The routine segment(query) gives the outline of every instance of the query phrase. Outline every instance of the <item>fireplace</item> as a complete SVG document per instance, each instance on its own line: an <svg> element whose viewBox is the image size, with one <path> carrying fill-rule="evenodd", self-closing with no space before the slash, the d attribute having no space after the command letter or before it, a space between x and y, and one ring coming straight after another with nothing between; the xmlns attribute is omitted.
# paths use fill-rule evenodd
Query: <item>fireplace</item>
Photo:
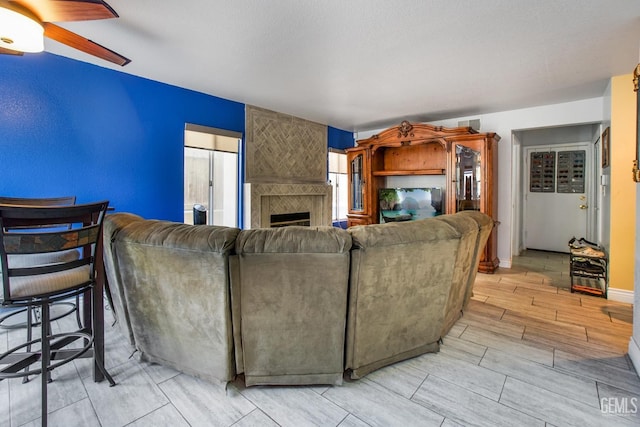
<svg viewBox="0 0 640 427"><path fill-rule="evenodd" d="M273 228L292 226L310 226L310 212L298 212L296 213L275 214L271 214L270 227Z"/></svg>
<svg viewBox="0 0 640 427"><path fill-rule="evenodd" d="M249 184L244 185L245 205L245 217L244 224L245 228L271 227L272 215L280 215L303 212L309 212L309 226L324 226L331 225L332 187L328 184Z"/></svg>
<svg viewBox="0 0 640 427"><path fill-rule="evenodd" d="M246 143L244 198L244 228L272 227L273 217L298 213L309 214L305 219L294 220L309 226L331 226L332 188L327 182L327 126L287 115L246 105Z"/></svg>

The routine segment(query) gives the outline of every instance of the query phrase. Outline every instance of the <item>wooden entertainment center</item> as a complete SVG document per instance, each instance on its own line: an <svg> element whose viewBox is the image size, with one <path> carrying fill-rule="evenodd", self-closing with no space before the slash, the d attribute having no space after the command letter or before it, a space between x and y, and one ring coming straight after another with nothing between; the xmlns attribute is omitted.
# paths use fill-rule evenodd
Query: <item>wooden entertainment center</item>
<svg viewBox="0 0 640 427"><path fill-rule="evenodd" d="M347 150L349 187L348 226L373 224L381 221L379 191L387 187L387 177L403 177L437 175L444 178L444 186L441 190L443 198L441 213L453 213L464 210L477 210L491 216L496 224L490 236L480 261L479 272L493 273L498 266L497 247L497 143L500 137L494 133L479 133L470 127L448 128L404 121L398 126L389 128L369 138L356 141L358 146ZM398 220L410 219L411 214L397 216Z"/></svg>

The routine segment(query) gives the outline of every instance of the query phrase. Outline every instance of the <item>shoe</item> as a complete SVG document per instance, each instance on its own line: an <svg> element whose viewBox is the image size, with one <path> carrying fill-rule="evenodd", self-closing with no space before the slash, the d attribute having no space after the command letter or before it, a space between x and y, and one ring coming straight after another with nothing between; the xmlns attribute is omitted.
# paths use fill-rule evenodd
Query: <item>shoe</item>
<svg viewBox="0 0 640 427"><path fill-rule="evenodd" d="M581 238L578 242L583 246L588 246L594 248L592 249L600 250L602 249L601 246L597 245L598 244L585 240L587 239Z"/></svg>
<svg viewBox="0 0 640 427"><path fill-rule="evenodd" d="M568 243L569 247L575 249L577 249L585 247L585 245L579 241L583 239L578 240L574 237L572 237L572 238Z"/></svg>
<svg viewBox="0 0 640 427"><path fill-rule="evenodd" d="M595 249L590 246L586 246L582 247L576 248L574 246L572 253L577 253L583 256L590 257L599 258L603 258L605 257L605 253L603 251Z"/></svg>

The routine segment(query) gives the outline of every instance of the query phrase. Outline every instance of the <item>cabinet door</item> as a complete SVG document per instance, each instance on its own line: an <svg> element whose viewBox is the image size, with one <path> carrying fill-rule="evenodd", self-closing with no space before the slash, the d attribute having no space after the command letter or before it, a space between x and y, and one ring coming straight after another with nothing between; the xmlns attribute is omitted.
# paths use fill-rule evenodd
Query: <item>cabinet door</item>
<svg viewBox="0 0 640 427"><path fill-rule="evenodd" d="M453 201L451 212L457 212L465 210L474 210L487 212L483 203L486 199L486 183L484 159L482 145L474 141L472 142L454 144L453 159L454 162L452 170L453 174L452 185L453 194L451 194Z"/></svg>
<svg viewBox="0 0 640 427"><path fill-rule="evenodd" d="M347 152L349 183L349 213L360 214L367 214L369 210L366 183L368 172L366 153L365 149Z"/></svg>
<svg viewBox="0 0 640 427"><path fill-rule="evenodd" d="M496 221L497 209L497 157L495 153L496 140L492 138L479 138L472 140L458 141L452 144L451 161L451 185L448 194L448 212L453 213L465 210L475 210L485 213L493 219L495 224L480 259L479 271L485 273L493 273L500 263L497 254L497 225L500 224Z"/></svg>

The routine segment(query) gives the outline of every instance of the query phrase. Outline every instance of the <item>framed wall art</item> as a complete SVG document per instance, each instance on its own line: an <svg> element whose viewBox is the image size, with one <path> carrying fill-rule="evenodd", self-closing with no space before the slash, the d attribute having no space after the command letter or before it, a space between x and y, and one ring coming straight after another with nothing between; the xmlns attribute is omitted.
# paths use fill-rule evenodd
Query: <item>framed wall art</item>
<svg viewBox="0 0 640 427"><path fill-rule="evenodd" d="M602 168L609 167L610 163L610 129L608 126L603 132L601 137L601 141L602 153L601 152Z"/></svg>

